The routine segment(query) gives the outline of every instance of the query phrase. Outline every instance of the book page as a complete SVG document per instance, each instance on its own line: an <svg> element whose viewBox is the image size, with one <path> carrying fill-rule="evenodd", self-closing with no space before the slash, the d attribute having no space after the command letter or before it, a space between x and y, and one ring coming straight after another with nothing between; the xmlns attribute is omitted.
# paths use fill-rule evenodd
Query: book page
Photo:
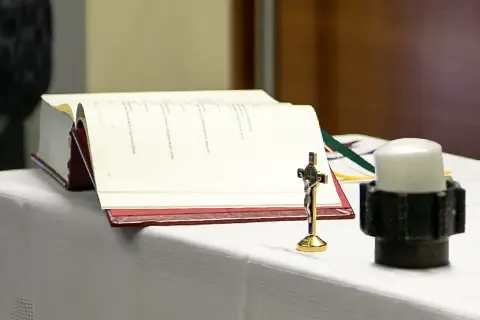
<svg viewBox="0 0 480 320"><path fill-rule="evenodd" d="M112 103L133 102L152 102L168 104L223 104L242 103L249 104L256 103L264 104L279 103L263 90L219 90L217 91L200 91L178 92L137 92L115 93L96 93L74 94L48 94L42 95L42 99L50 105L55 107L62 104L69 104L75 116L76 110L79 103L88 103L107 102Z"/></svg>
<svg viewBox="0 0 480 320"><path fill-rule="evenodd" d="M40 124L39 141L37 155L51 167L57 173L66 180L68 180L68 162L70 158L70 149L68 145L68 141L69 133L72 127L73 121L65 107L65 111L59 110L44 103L41 104L40 111Z"/></svg>
<svg viewBox="0 0 480 320"><path fill-rule="evenodd" d="M318 155L318 167L320 171L330 173L323 146L323 142L315 112L311 106L293 106L289 104L261 105L229 104L168 104L153 102L134 102L124 101L120 103L110 102L83 103L97 189L102 208L227 207L303 206L303 183L297 176L297 168L306 166L308 162L308 152L315 151ZM332 182L319 188L318 203L325 205L338 205L340 201Z"/></svg>

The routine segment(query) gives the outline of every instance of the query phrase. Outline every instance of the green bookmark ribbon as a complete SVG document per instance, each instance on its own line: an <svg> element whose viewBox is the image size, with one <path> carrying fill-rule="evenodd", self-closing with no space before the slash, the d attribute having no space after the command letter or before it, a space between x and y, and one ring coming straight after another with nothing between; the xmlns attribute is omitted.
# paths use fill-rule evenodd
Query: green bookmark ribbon
<svg viewBox="0 0 480 320"><path fill-rule="evenodd" d="M356 153L347 147L330 135L322 129L321 130L324 142L327 146L343 155L345 157L349 159L364 169L374 174L375 174L375 167Z"/></svg>

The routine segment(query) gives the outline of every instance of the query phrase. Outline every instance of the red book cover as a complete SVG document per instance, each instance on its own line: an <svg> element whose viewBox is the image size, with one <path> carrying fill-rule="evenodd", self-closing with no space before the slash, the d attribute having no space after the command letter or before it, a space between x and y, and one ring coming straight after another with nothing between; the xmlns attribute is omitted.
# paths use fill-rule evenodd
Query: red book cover
<svg viewBox="0 0 480 320"><path fill-rule="evenodd" d="M197 208L165 209L105 209L107 216L112 226L123 226L180 225L210 224L279 221L293 221L306 219L306 214L303 208L283 208L275 207L273 208L215 208L201 209ZM94 189L94 178L85 130L79 121L77 128L70 133L72 138L71 157L68 165L69 169L68 182L57 175L49 166L33 154L31 159L40 167L51 175L66 188L70 190L81 190ZM317 219L327 220L340 219L354 219L354 213L340 185L332 171L331 175L341 202L341 206L331 207L317 207Z"/></svg>

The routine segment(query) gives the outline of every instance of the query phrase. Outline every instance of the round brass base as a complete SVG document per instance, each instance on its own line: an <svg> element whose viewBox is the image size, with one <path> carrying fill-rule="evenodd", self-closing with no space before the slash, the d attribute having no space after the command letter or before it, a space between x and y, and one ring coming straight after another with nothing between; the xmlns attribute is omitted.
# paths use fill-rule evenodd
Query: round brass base
<svg viewBox="0 0 480 320"><path fill-rule="evenodd" d="M327 250L327 243L324 241L319 237L315 235L308 235L297 244L297 250L303 252L322 252Z"/></svg>

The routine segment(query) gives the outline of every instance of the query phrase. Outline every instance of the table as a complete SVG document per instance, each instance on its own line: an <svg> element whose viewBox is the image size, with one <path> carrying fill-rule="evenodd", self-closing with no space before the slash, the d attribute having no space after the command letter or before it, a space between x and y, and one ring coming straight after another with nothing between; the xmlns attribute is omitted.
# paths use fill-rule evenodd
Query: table
<svg viewBox="0 0 480 320"><path fill-rule="evenodd" d="M453 176L467 189L467 234L451 237L451 267L425 271L411 271L383 268L373 264L373 239L362 234L357 220L327 221L319 223L319 231L329 244L329 251L321 254L306 254L295 251L296 242L305 235L306 222L284 222L226 225L133 228L110 228L93 192L68 193L38 169L0 172L0 319L56 320L125 319L292 320L403 319L480 319L480 260L478 252L480 237L480 200L475 194L480 188L480 162L452 155L444 155L445 168L453 170ZM344 182L343 187L354 209L358 210L358 184ZM361 138L373 147L382 144L382 140L360 136L343 136L346 140ZM333 170L350 170L346 159L332 161Z"/></svg>

